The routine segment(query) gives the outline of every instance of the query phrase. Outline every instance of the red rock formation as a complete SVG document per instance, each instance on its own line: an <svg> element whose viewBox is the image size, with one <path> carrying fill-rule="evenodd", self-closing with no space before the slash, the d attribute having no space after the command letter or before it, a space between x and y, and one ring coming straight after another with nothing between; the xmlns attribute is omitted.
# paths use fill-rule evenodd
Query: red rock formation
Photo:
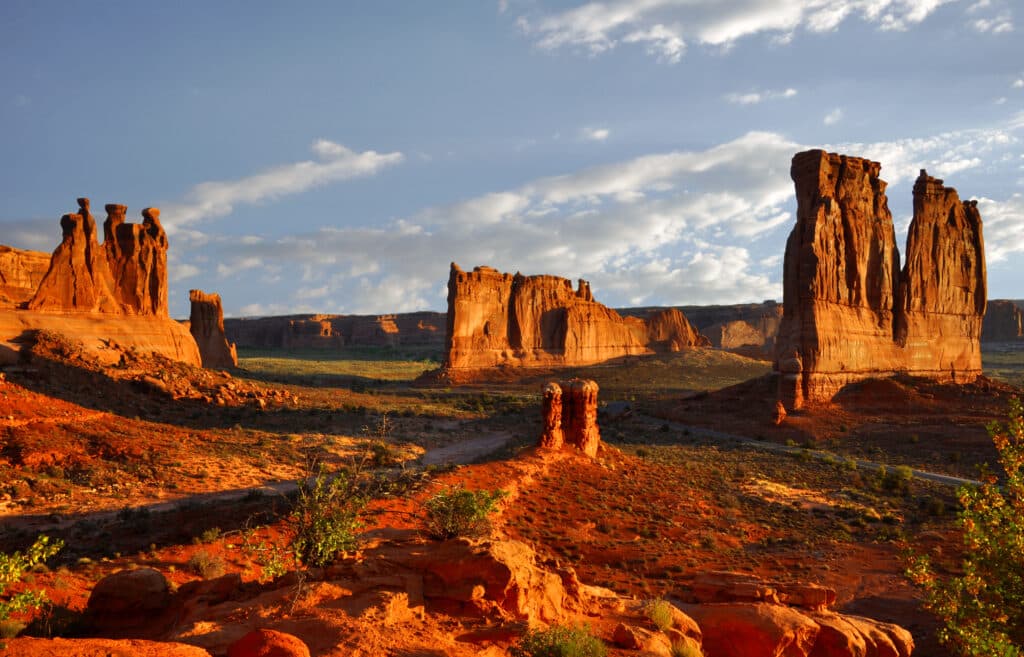
<svg viewBox="0 0 1024 657"><path fill-rule="evenodd" d="M615 311L593 300L589 284L581 280L575 291L568 279L548 275L530 276L505 274L489 267L478 267L467 273L452 263L449 281L446 351L446 370L472 370L502 365L525 366L558 366L591 364L619 357L652 353L653 348L674 349L706 343L677 310L659 312L651 322L635 317L622 317Z"/></svg>
<svg viewBox="0 0 1024 657"><path fill-rule="evenodd" d="M97 242L95 221L89 210L89 198L78 198L79 210L78 214L66 214L60 219L63 235L62 242L53 253L49 269L27 307L31 310L66 312L71 311L99 312L119 315L123 310L114 292L112 279L106 255Z"/></svg>
<svg viewBox="0 0 1024 657"><path fill-rule="evenodd" d="M653 350L677 352L685 348L696 346L712 346L711 341L694 328L683 313L675 308L667 308L650 316L647 320L647 336L648 344Z"/></svg>
<svg viewBox="0 0 1024 657"><path fill-rule="evenodd" d="M784 313L776 347L776 367L780 374L780 397L787 409L799 408L807 401L829 400L845 384L865 378L904 372L941 379L972 380L980 373L980 320L984 310L985 280L980 218L973 204L961 204L955 193L923 174L915 188L915 215L910 230L907 267L901 272L892 221L878 162L812 150L794 156L791 172L797 190L797 223L788 239L784 269Z"/></svg>
<svg viewBox="0 0 1024 657"><path fill-rule="evenodd" d="M572 445L591 457L596 456L600 442L600 434L597 422L597 401L599 389L597 383L591 380L573 379L561 385L555 382L548 382L543 389L543 431L539 444L542 448L559 449L565 444Z"/></svg>
<svg viewBox="0 0 1024 657"><path fill-rule="evenodd" d="M7 307L16 307L26 303L31 299L49 268L51 256L46 253L34 251L16 249L0 244L0 308Z"/></svg>
<svg viewBox="0 0 1024 657"><path fill-rule="evenodd" d="M243 347L313 348L324 349L338 349L347 345L352 346L443 345L445 314L433 312L416 312L379 316L339 315L298 315L273 317L225 319L225 331L228 339Z"/></svg>
<svg viewBox="0 0 1024 657"><path fill-rule="evenodd" d="M543 387L542 398L543 431L540 441L540 447L550 449L560 449L564 443L564 434L562 428L562 389L560 385L554 382L549 382Z"/></svg>
<svg viewBox="0 0 1024 657"><path fill-rule="evenodd" d="M981 338L983 342L1013 341L1024 338L1024 310L1011 300L990 300L987 305L986 312L983 322Z"/></svg>
<svg viewBox="0 0 1024 657"><path fill-rule="evenodd" d="M207 294L200 290L192 289L189 294L191 306L189 326L190 331L198 346L204 368L229 368L238 366L236 345L228 342L225 336L221 298L218 294Z"/></svg>
<svg viewBox="0 0 1024 657"><path fill-rule="evenodd" d="M914 373L959 381L972 381L981 374L980 335L987 300L985 259L981 218L975 201L961 202L955 189L945 187L942 180L931 177L922 169L914 187L914 215L908 232L907 259L900 281L895 337L898 344L906 350L909 370Z"/></svg>
<svg viewBox="0 0 1024 657"><path fill-rule="evenodd" d="M766 339L764 333L745 321L735 320L713 325L704 330L713 347L724 349L739 349L745 347L760 347L764 345Z"/></svg>
<svg viewBox="0 0 1024 657"><path fill-rule="evenodd" d="M127 312L144 315L168 316L167 281L167 255L168 241L159 219L159 211L156 207L142 210L143 224L125 223L126 205L109 204L105 206L108 216L104 224L104 246L113 280L115 294Z"/></svg>
<svg viewBox="0 0 1024 657"><path fill-rule="evenodd" d="M566 443L578 448L591 458L596 456L600 442L600 434L597 422L597 404L599 387L595 381L590 380L572 379L563 389L563 428Z"/></svg>
<svg viewBox="0 0 1024 657"><path fill-rule="evenodd" d="M394 346L400 343L400 332L393 315L382 315L377 317L367 318L360 318L352 323L350 344L381 346Z"/></svg>
<svg viewBox="0 0 1024 657"><path fill-rule="evenodd" d="M257 629L249 633L228 647L227 657L310 657L310 651L307 645L296 636L275 630Z"/></svg>

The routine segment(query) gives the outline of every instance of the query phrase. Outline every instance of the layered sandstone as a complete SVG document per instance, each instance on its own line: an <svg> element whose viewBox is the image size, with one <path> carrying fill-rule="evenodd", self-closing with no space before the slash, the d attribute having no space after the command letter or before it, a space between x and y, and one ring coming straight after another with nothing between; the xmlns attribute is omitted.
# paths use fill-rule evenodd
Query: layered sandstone
<svg viewBox="0 0 1024 657"><path fill-rule="evenodd" d="M981 338L983 342L997 342L1024 339L1024 310L1011 300L992 300L988 302L985 316L983 322Z"/></svg>
<svg viewBox="0 0 1024 657"><path fill-rule="evenodd" d="M227 368L238 367L236 346L225 338L222 303L219 294L208 294L200 290L194 289L189 292L191 307L189 325L190 331L198 346L204 368Z"/></svg>
<svg viewBox="0 0 1024 657"><path fill-rule="evenodd" d="M96 224L90 210L89 198L78 198L79 212L66 214L61 218L62 242L53 253L48 271L28 305L29 310L62 312L73 311L96 312L110 314L120 314L124 311L114 293L114 286L106 254L97 241Z"/></svg>
<svg viewBox="0 0 1024 657"><path fill-rule="evenodd" d="M167 236L159 220L159 211L156 207L142 209L143 223L125 223L126 205L109 204L105 206L108 216L104 224L104 246L113 280L115 293L126 312L144 315L168 316L167 268Z"/></svg>
<svg viewBox="0 0 1024 657"><path fill-rule="evenodd" d="M472 370L504 365L525 367L593 364L619 357L652 353L656 350L673 350L706 344L706 339L699 335L680 312L671 308L649 318L625 317L594 300L588 283L581 280L575 290L568 279L546 275L531 276L503 273L489 267L477 267L468 273L452 263L448 287L446 370Z"/></svg>
<svg viewBox="0 0 1024 657"><path fill-rule="evenodd" d="M848 382L900 372L946 380L969 381L980 375L980 327L985 308L985 268L980 216L974 202L961 203L956 193L922 171L914 190L914 217L909 230L907 265L902 271L891 215L878 162L814 150L795 155L791 170L797 194L797 223L788 239L785 257L783 317L776 346L776 367L780 373L780 397L787 408L799 408L804 402L828 400Z"/></svg>
<svg viewBox="0 0 1024 657"><path fill-rule="evenodd" d="M56 331L82 343L89 349L103 350L108 343L115 343L124 348L151 351L196 365L200 364L199 350L187 328L169 318L167 303L167 237L159 221L159 211L151 207L143 211L144 223L134 224L124 222L125 205L106 205L108 216L104 225L105 241L102 247L97 238L97 225L90 211L89 198L79 198L79 212L64 215L61 220L62 240L50 257L48 266L23 309L0 313L0 356L8 358L19 349L18 342L25 332L41 329Z"/></svg>
<svg viewBox="0 0 1024 657"><path fill-rule="evenodd" d="M782 306L774 301L768 300L761 303L701 306L682 306L677 308L685 317L696 332L706 337L715 348L740 350L756 354L760 352L774 353L775 341L782 316ZM648 307L616 309L620 314L648 319L664 309Z"/></svg>
<svg viewBox="0 0 1024 657"><path fill-rule="evenodd" d="M19 306L26 303L31 299L49 268L51 255L43 252L16 249L5 245L0 245L0 308L10 308Z"/></svg>
<svg viewBox="0 0 1024 657"><path fill-rule="evenodd" d="M565 383L548 382L543 389L543 404L542 408L543 430L539 445L548 449L558 449L567 444L575 447L591 457L596 456L600 443L600 433L597 421L597 407L599 387L594 380L573 379Z"/></svg>

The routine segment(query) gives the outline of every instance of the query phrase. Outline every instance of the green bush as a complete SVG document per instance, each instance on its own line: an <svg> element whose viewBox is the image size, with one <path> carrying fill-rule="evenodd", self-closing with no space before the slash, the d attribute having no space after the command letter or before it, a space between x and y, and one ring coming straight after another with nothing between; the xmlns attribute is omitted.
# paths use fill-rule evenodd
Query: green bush
<svg viewBox="0 0 1024 657"><path fill-rule="evenodd" d="M521 637L518 643L509 650L512 657L605 657L608 653L604 643L590 632L589 628L581 626L574 627L555 625L546 630L531 630Z"/></svg>
<svg viewBox="0 0 1024 657"><path fill-rule="evenodd" d="M490 491L483 490L475 491L466 490L460 484L442 490L426 501L426 525L428 534L434 538L445 539L461 536L478 536L486 533L490 526L489 516L495 510L496 503L507 494L504 490Z"/></svg>
<svg viewBox="0 0 1024 657"><path fill-rule="evenodd" d="M665 631L672 627L673 620L672 605L668 601L659 598L648 601L645 606L645 610L647 617L658 630Z"/></svg>
<svg viewBox="0 0 1024 657"><path fill-rule="evenodd" d="M6 620L10 614L37 608L46 600L45 592L28 590L13 594L8 594L6 589L20 581L24 573L56 554L63 546L63 542L59 540L51 541L46 535L41 535L24 553L18 552L11 554L0 553L0 621Z"/></svg>
<svg viewBox="0 0 1024 657"><path fill-rule="evenodd" d="M358 517L367 502L353 474L343 470L330 474L321 463L313 477L299 481L298 497L290 515L295 533L291 546L297 561L308 566L321 567L333 561L339 551L353 550L358 544L358 533L362 526Z"/></svg>
<svg viewBox="0 0 1024 657"><path fill-rule="evenodd" d="M965 656L1019 657L1024 654L1024 413L1019 399L1012 399L1006 425L993 423L987 427L1007 478L1001 484L995 476L985 475L980 486L964 486L956 493L963 509L958 516L958 524L963 533L964 548L961 566L953 569L954 575L941 577L927 556L913 556L908 572L909 577L925 589L927 608L937 615L944 624L939 633L940 641Z"/></svg>
<svg viewBox="0 0 1024 657"><path fill-rule="evenodd" d="M704 657L704 654L700 646L686 641L679 641L672 644L670 651L671 657Z"/></svg>

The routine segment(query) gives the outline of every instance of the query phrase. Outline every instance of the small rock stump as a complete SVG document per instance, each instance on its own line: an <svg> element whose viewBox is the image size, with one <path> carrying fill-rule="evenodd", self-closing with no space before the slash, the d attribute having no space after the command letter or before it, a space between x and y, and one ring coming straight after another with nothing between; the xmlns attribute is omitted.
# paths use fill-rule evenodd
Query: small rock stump
<svg viewBox="0 0 1024 657"><path fill-rule="evenodd" d="M597 382L590 380L574 379L563 384L548 382L543 389L543 416L544 430L539 445L544 448L559 449L566 443L576 447L591 457L595 457L600 443L600 435L597 419L597 401L599 388Z"/></svg>

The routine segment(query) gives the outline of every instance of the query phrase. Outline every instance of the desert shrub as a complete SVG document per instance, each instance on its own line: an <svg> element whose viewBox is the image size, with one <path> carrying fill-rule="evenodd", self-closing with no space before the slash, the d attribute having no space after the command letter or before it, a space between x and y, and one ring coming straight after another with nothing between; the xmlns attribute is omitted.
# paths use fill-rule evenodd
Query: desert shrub
<svg viewBox="0 0 1024 657"><path fill-rule="evenodd" d="M926 595L926 607L938 616L945 626L938 632L941 641L962 655L975 656L1019 657L1024 654L1024 413L1019 399L1012 399L1006 424L992 423L987 428L997 450L999 463L1007 475L1001 486L995 475L984 475L981 485L961 487L956 494L962 507L957 522L963 533L964 549L961 566L948 576L941 576L926 555L913 557L907 572L911 579L924 588Z"/></svg>
<svg viewBox="0 0 1024 657"><path fill-rule="evenodd" d="M210 579L218 577L224 574L226 566L223 558L218 555L214 555L204 550L199 550L192 555L188 562L189 568L196 574L200 576L204 579Z"/></svg>
<svg viewBox="0 0 1024 657"><path fill-rule="evenodd" d="M294 532L291 546L297 561L308 566L320 567L332 562L338 552L354 549L358 543L358 533L362 525L358 517L368 501L353 474L343 469L331 474L322 464L316 470L316 475L299 482L298 496L290 515Z"/></svg>
<svg viewBox="0 0 1024 657"><path fill-rule="evenodd" d="M645 607L646 616L652 623L655 627L661 631L665 631L671 628L673 620L672 605L668 601L659 598L648 601Z"/></svg>
<svg viewBox="0 0 1024 657"><path fill-rule="evenodd" d="M467 490L460 484L442 490L426 501L426 526L428 534L434 538L445 539L460 536L479 536L489 529L489 516L495 509L496 503L507 494L502 490L491 491L483 490L473 491Z"/></svg>
<svg viewBox="0 0 1024 657"><path fill-rule="evenodd" d="M670 653L671 657L704 657L703 651L700 646L690 642L684 641L677 641L672 644L670 648Z"/></svg>
<svg viewBox="0 0 1024 657"><path fill-rule="evenodd" d="M603 642L592 634L588 627L582 626L567 626L555 625L545 630L531 630L522 636L517 644L510 649L511 657L605 657L607 649Z"/></svg>
<svg viewBox="0 0 1024 657"><path fill-rule="evenodd" d="M44 591L25 590L12 594L7 594L7 589L20 581L25 573L54 555L63 547L63 542L59 540L51 541L49 537L42 535L23 553L17 551L11 554L0 553L0 621L6 620L10 614L37 608L47 599Z"/></svg>

